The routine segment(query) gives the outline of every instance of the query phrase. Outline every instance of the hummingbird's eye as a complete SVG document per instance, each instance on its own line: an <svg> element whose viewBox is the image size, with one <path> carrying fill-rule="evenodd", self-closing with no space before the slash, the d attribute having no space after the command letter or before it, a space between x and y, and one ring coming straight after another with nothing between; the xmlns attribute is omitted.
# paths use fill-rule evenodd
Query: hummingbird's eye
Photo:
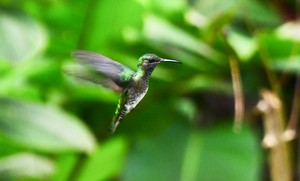
<svg viewBox="0 0 300 181"><path fill-rule="evenodd" d="M155 62L154 59L148 59L149 64L150 63L154 63Z"/></svg>

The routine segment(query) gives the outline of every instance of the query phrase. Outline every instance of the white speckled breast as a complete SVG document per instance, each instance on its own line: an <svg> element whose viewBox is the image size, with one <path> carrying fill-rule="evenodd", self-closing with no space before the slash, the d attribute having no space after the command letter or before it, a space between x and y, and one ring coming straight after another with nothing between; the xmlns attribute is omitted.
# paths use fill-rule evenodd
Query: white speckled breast
<svg viewBox="0 0 300 181"><path fill-rule="evenodd" d="M147 92L148 88L148 86L146 87L144 88L146 89L140 90L133 88L132 87L129 91L129 96L127 100L127 103L125 105L126 108L129 113L133 108L135 108L137 104L141 101Z"/></svg>

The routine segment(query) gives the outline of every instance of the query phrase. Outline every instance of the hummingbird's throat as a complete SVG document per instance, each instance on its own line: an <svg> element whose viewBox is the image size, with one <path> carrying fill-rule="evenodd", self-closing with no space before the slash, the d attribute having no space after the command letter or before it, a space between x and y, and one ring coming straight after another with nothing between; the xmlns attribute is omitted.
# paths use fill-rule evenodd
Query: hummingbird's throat
<svg viewBox="0 0 300 181"><path fill-rule="evenodd" d="M155 67L155 66L153 67L147 67L147 69L146 70L142 68L139 68L135 74L134 73L133 79L136 81L144 79L145 80L149 80L150 77Z"/></svg>

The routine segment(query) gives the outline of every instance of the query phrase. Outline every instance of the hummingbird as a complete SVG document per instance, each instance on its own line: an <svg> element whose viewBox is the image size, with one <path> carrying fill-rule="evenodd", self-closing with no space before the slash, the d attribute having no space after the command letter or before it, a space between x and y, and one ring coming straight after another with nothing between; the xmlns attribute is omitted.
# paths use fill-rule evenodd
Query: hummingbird
<svg viewBox="0 0 300 181"><path fill-rule="evenodd" d="M118 104L113 117L110 130L111 133L114 133L119 124L123 117L133 110L137 105L144 97L148 90L148 85L151 74L158 64L166 62L175 63L182 63L176 60L174 60L161 58L154 54L145 54L138 59L137 67L137 71L135 72L126 66L118 62L99 54L93 52L82 50L75 50L72 54L74 59L78 62L83 65L88 66L94 71L94 75L102 75L100 79L99 76L92 76L85 73L78 73L73 75L83 79L88 80L121 93Z"/></svg>

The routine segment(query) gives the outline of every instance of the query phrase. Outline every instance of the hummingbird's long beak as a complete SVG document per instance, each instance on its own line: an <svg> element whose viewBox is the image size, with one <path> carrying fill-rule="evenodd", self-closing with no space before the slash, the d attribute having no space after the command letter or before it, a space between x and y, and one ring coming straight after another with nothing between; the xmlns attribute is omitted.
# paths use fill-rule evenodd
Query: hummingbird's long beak
<svg viewBox="0 0 300 181"><path fill-rule="evenodd" d="M161 59L161 62L165 62L176 63L182 64L180 61L168 59Z"/></svg>

